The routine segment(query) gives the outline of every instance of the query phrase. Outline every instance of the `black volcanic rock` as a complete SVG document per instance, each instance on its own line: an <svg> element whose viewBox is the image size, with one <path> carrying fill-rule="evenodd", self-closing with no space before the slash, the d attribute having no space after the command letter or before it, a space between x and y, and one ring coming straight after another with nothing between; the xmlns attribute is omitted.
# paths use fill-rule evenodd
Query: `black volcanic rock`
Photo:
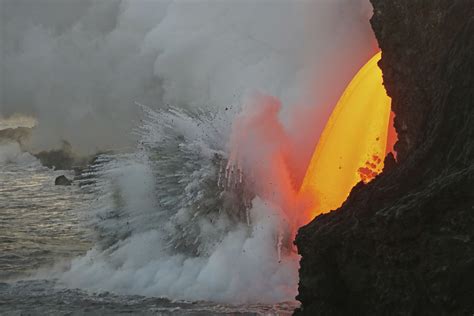
<svg viewBox="0 0 474 316"><path fill-rule="evenodd" d="M310 315L474 315L474 105L474 0L371 0L374 7L374 15L371 22L382 51L382 58L379 64L384 74L384 84L388 93L392 98L392 108L396 115L395 124L399 137L396 148L398 155L396 164L391 156L386 159L389 164L382 174L368 184L357 184L342 207L330 213L321 215L299 230L296 240L299 252L302 256L298 299L303 304L296 314Z"/></svg>
<svg viewBox="0 0 474 316"><path fill-rule="evenodd" d="M72 181L67 178L66 176L62 175L60 176L58 176L55 180L55 185L68 186L72 184Z"/></svg>
<svg viewBox="0 0 474 316"><path fill-rule="evenodd" d="M94 156L80 156L74 153L73 149L69 142L63 140L61 148L55 149L32 154L39 159L42 165L52 169L59 170L75 170L77 174L81 173L81 170L85 168L92 163L93 163L94 159L99 153Z"/></svg>
<svg viewBox="0 0 474 316"><path fill-rule="evenodd" d="M53 168L57 170L69 170L73 168L75 161L75 159L72 151L72 147L67 141L63 141L63 143L60 149L55 149L47 151L42 151L36 154L34 154L36 158L38 158L43 165L49 168Z"/></svg>

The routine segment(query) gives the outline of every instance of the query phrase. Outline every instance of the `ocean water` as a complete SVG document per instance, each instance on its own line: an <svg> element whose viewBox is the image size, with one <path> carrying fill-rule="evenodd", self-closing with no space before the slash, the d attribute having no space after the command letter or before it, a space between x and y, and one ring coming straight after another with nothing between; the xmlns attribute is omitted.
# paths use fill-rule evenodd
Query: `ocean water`
<svg viewBox="0 0 474 316"><path fill-rule="evenodd" d="M96 198L93 193L80 188L77 184L69 187L53 185L55 177L64 174L71 177L71 172L53 171L41 166L35 160L28 163L7 163L0 166L0 315L78 315L82 314L95 315L135 314L154 315L267 315L272 314L289 315L295 307L295 303L265 304L245 304L237 305L198 301L174 301L166 298L132 295L121 295L105 291L89 291L68 288L56 278L41 278L37 272L44 271L58 263L66 265L70 259L83 255L92 247L94 237L88 225L87 210Z"/></svg>
<svg viewBox="0 0 474 316"><path fill-rule="evenodd" d="M221 184L225 134L217 132L228 125L225 121L207 117L190 117L183 113L170 111L166 113L148 113L148 118L139 131L141 144L134 153L101 156L84 174L87 180L75 180L72 186L54 186L54 179L61 174L73 178L73 171L55 171L44 167L33 157L12 144L0 146L0 315L114 315L124 313L158 315L289 315L298 305L294 298L296 293L298 258L295 254L283 256L277 238L280 225L279 213L258 197L254 197L251 206L243 202L237 179L227 179L225 189Z"/></svg>
<svg viewBox="0 0 474 316"><path fill-rule="evenodd" d="M164 298L124 295L119 295L108 292L94 293L76 289L59 288L55 281L47 280L30 280L11 283L0 283L0 315L120 315L124 314L131 315L262 315L291 315L296 305L292 303L268 304L251 304L233 305L202 301L175 301Z"/></svg>
<svg viewBox="0 0 474 316"><path fill-rule="evenodd" d="M82 222L80 209L86 206L90 197L77 186L66 187L53 185L56 175L65 174L70 177L70 172L55 172L33 162L29 164L21 163L7 163L0 166L0 278L11 278L29 273L45 265L52 264L61 259L71 258L86 251L91 243L89 234Z"/></svg>

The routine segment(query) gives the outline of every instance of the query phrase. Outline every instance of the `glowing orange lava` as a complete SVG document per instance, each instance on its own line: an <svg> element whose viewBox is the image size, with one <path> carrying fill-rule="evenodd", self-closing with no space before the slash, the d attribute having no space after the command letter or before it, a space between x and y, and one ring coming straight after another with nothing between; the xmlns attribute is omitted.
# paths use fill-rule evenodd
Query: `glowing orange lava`
<svg viewBox="0 0 474 316"><path fill-rule="evenodd" d="M309 220L317 215L337 208L345 201L354 185L361 181L368 182L381 172L386 151L389 126L391 100L387 95L383 86L382 73L377 64L381 57L380 51L364 65L352 80L339 100L330 117L320 138L311 160L299 192L299 198L309 209Z"/></svg>

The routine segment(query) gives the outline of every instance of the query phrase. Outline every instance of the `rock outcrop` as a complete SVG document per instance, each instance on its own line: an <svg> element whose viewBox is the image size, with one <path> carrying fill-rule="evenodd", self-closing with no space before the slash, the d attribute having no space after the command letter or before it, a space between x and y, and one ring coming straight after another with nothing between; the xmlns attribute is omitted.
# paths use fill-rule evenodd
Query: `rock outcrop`
<svg viewBox="0 0 474 316"><path fill-rule="evenodd" d="M74 152L70 143L66 141L62 141L62 145L59 149L55 149L44 151L38 153L32 154L38 159L39 159L42 165L52 169L59 170L75 170L77 174L80 174L82 170L92 163L93 163L95 157L101 154L99 153L93 156L79 156Z"/></svg>
<svg viewBox="0 0 474 316"><path fill-rule="evenodd" d="M72 146L67 141L63 141L62 145L60 149L55 149L47 151L41 151L33 156L37 157L44 166L58 170L70 170L73 168L75 161L74 155L72 151Z"/></svg>
<svg viewBox="0 0 474 316"><path fill-rule="evenodd" d="M371 22L382 52L382 58L379 64L384 74L384 84L388 93L392 98L392 108L396 115L395 125L400 140L396 143L397 163L389 154L384 172L368 184L358 184L352 191L348 199L338 210L319 216L299 230L296 241L301 258L299 293L297 298L302 304L296 314L315 315L412 315L418 314L447 315L474 315L474 103L474 2L470 0L371 0L375 11Z"/></svg>
<svg viewBox="0 0 474 316"><path fill-rule="evenodd" d="M68 186L70 186L72 183L73 182L66 177L67 176L62 175L60 176L58 176L55 180L55 185Z"/></svg>

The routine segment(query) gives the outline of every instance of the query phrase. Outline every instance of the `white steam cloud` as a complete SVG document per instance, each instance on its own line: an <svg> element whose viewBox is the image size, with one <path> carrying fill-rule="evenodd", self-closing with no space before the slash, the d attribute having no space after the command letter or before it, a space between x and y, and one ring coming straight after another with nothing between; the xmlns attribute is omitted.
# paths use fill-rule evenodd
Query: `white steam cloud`
<svg viewBox="0 0 474 316"><path fill-rule="evenodd" d="M167 297L172 299L207 300L237 304L259 302L271 303L292 300L296 294L298 259L296 255L283 255L276 239L286 221L279 206L257 196L252 200L252 207L248 212L250 225L244 221L236 221L223 204L215 203L222 191L207 187L204 183L216 181L216 167L211 161L214 154L221 153L224 145L221 136L229 127L225 112L209 120L189 117L176 112L170 114L150 112L151 117L144 127L146 133L142 140L146 147L133 154L125 154L105 163L96 171L99 176L99 198L93 211L93 223L100 233L101 239L85 256L75 259L64 273L59 273L60 279L66 286L97 290L107 290L120 293ZM168 158L160 145L163 141L178 149ZM190 242L182 250L176 247L190 235ZM199 248L199 254L190 254L189 249ZM203 140L202 134L210 135Z"/></svg>
<svg viewBox="0 0 474 316"><path fill-rule="evenodd" d="M79 0L2 0L0 4L1 16L1 47L0 117L22 114L35 117L39 122L30 145L37 150L55 146L64 138L85 153L98 149L128 147L134 140L129 131L138 122L139 111L133 102L164 108L168 105L190 107L196 106L214 108L240 105L248 94L257 91L279 97L285 105L304 104L309 107L328 103L332 104L358 66L369 56L373 40L368 21L371 10L367 0L259 1L231 1L113 0L101 1Z"/></svg>

